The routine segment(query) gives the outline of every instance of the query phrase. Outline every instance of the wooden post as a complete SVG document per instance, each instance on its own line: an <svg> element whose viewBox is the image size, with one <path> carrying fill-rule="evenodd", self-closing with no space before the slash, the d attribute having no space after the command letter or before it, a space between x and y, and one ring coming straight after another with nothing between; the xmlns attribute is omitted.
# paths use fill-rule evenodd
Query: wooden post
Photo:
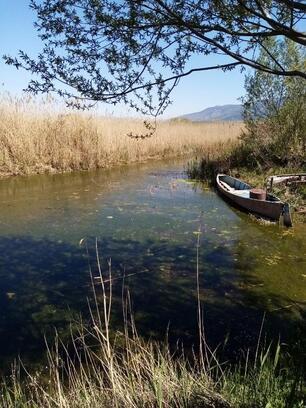
<svg viewBox="0 0 306 408"><path fill-rule="evenodd" d="M288 203L284 203L283 210L283 220L284 226L288 227L292 227L293 225L290 213L290 208Z"/></svg>

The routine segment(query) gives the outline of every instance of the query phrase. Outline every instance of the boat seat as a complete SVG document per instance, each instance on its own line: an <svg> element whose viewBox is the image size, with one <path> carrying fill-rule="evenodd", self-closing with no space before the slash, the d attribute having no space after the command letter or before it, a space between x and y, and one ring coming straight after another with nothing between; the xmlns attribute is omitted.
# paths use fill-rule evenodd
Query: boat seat
<svg viewBox="0 0 306 408"><path fill-rule="evenodd" d="M228 191L231 192L235 192L235 189L232 187L231 187L226 183L221 180L219 181L222 186Z"/></svg>
<svg viewBox="0 0 306 408"><path fill-rule="evenodd" d="M250 194L249 190L244 189L242 190L235 190L232 192L236 195L240 196L244 198L250 198Z"/></svg>

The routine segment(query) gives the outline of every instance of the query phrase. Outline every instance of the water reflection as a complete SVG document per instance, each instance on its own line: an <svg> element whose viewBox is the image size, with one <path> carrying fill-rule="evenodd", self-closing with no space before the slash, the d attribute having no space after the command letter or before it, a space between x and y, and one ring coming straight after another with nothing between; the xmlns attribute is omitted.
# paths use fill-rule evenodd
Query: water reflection
<svg viewBox="0 0 306 408"><path fill-rule="evenodd" d="M262 317L266 312L266 327L270 336L279 336L293 345L305 332L305 229L303 225L290 232L276 226L262 226L230 208L213 192L188 182L183 177L180 164L147 165L89 173L9 179L0 183L1 226L0 239L0 347L2 360L8 361L20 353L32 361L44 347L43 333L52 338L55 326L64 337L68 332L68 323L81 312L87 318L87 297L92 297L88 263L95 274L95 241L97 236L103 273L107 274L110 258L114 282L114 327L120 327L121 313L122 276L131 293L136 322L141 334L154 338L162 338L169 327L170 342L180 338L190 345L196 342L196 245L200 228L200 280L207 340L213 347L230 335L226 353L256 344Z"/></svg>

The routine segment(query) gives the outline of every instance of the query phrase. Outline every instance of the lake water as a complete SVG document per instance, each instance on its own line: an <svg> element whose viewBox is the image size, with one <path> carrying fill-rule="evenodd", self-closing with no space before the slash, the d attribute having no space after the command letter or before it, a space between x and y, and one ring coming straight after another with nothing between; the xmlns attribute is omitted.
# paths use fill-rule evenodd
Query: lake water
<svg viewBox="0 0 306 408"><path fill-rule="evenodd" d="M89 268L96 274L95 243L97 238L103 273L107 276L110 259L114 286L114 308L113 327L119 327L121 319L121 296L123 280L131 295L133 311L139 332L145 336L161 339L168 329L170 342L181 338L188 346L196 342L197 325L196 276L197 242L199 245L199 271L206 337L212 347L229 339L227 349L235 353L256 343L262 320L265 314L264 330L268 337L278 337L300 350L305 340L306 282L306 225L298 225L292 229L285 229L276 225L263 225L229 206L213 190L187 180L183 170L184 162L152 163L99 171L59 175L45 175L13 178L0 181L0 354L3 366L20 354L25 360L38 361L44 346L44 334L52 338L55 326L63 337L68 333L69 323L82 313L86 320L88 313L87 299L92 297Z"/></svg>

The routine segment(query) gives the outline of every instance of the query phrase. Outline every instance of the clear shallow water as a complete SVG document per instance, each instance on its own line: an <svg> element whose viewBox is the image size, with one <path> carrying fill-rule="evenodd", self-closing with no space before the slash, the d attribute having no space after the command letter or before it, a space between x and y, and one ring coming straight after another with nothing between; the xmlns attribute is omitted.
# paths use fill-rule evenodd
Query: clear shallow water
<svg viewBox="0 0 306 408"><path fill-rule="evenodd" d="M63 336L68 332L69 322L81 313L87 316L87 297L91 297L89 263L95 272L95 239L97 238L103 271L107 274L108 262L111 258L115 297L113 326L119 327L121 319L121 303L122 275L132 275L124 280L131 293L134 312L138 328L142 334L155 338L163 338L168 328L171 342L181 337L187 345L196 342L196 248L199 228L201 230L199 251L201 296L204 307L204 317L208 342L214 346L229 336L229 350L237 352L240 347L251 347L256 342L263 316L266 312L265 330L268 336L278 336L300 349L305 336L306 284L306 225L300 225L289 231L274 225L264 226L228 206L215 192L186 180L182 171L183 163L153 163L96 172L14 178L0 181L0 360L7 362L20 353L25 359L37 360L44 349L44 333L52 337L56 326Z"/></svg>

